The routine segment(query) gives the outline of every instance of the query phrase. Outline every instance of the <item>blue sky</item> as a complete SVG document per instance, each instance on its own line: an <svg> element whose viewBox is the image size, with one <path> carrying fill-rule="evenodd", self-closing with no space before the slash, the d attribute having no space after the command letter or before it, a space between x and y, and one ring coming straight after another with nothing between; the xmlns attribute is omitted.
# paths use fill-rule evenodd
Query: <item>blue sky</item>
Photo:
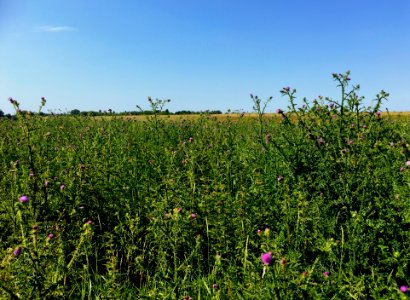
<svg viewBox="0 0 410 300"><path fill-rule="evenodd" d="M148 109L147 97L172 100L167 107L170 111L215 109L252 111L250 92L263 98L274 97L267 110L273 111L277 108L286 108L287 102L278 91L284 86L296 87L298 97L312 99L320 95L329 96L338 99L340 94L330 74L341 73L351 69L352 84L361 84L361 92L368 105L381 88L390 93L389 101L382 106L392 111L410 110L410 0L347 0L343 1L265 0L242 1L238 0L116 0L0 0L0 108L5 112L13 112L7 99L11 96L20 102L23 109L37 110L42 96L47 98L46 110L65 112L74 109L127 111L136 110L136 104Z"/></svg>

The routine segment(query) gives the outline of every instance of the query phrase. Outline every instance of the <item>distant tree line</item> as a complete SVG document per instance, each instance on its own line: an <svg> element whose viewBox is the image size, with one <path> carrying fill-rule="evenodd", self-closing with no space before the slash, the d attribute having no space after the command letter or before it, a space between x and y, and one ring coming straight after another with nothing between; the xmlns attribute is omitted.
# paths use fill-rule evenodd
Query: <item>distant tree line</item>
<svg viewBox="0 0 410 300"><path fill-rule="evenodd" d="M52 113L39 112L40 115L67 115L90 116L96 116L115 115L119 115L123 116L130 115L152 115L153 111L149 110L139 111L135 111L115 112L110 109L106 110L92 111L81 111L77 109L74 109L66 113ZM166 110L157 113L160 115L188 115L211 114L222 114L222 111L218 110L193 111L189 110L183 110L174 112L170 112L167 108ZM0 108L0 118L14 118L15 115L5 114ZM20 113L23 114L38 114L30 111L25 110L21 110Z"/></svg>
<svg viewBox="0 0 410 300"><path fill-rule="evenodd" d="M92 116L115 115L152 115L155 113L154 112L150 110L138 111L129 111L119 112L117 113L111 110L101 111L102 110L96 111L81 111L77 109L73 109L75 110L71 110L69 114L74 115ZM222 114L222 111L218 110L193 111L187 110L183 110L174 112L170 112L167 108L166 110L159 112L157 112L157 114L162 115L184 115L207 114Z"/></svg>
<svg viewBox="0 0 410 300"><path fill-rule="evenodd" d="M0 108L0 118L14 118L14 116L10 114L5 114Z"/></svg>

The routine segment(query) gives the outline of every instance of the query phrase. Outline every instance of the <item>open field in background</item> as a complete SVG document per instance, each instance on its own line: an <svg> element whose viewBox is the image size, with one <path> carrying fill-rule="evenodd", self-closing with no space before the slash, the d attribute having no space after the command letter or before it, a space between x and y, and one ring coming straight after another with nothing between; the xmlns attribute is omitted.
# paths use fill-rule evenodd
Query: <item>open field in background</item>
<svg viewBox="0 0 410 300"><path fill-rule="evenodd" d="M402 114L397 118L377 113L384 94L378 95L379 102L366 113L351 113L360 105L353 93L347 94L338 107L316 104L311 111L301 111L299 115L280 112L274 115L265 115L256 97L255 104L257 115L251 117L203 116L163 117L156 114L144 118L145 122L131 121L126 117L38 116L17 113L17 119L0 119L0 290L0 299L357 299L403 299L407 297L410 275L410 119ZM348 76L338 75L340 85L347 86ZM291 89L284 88L283 93L293 101Z"/></svg>
<svg viewBox="0 0 410 300"><path fill-rule="evenodd" d="M259 118L257 113L233 113L229 114L211 114L207 116L214 118L218 120L225 120L228 118L234 119L233 120L241 118ZM202 116L198 114L193 114L189 115L159 115L158 117L162 120L180 121L181 120L194 120L198 119ZM410 119L410 112L391 112L387 113L385 112L381 112L381 116L385 117L389 117L393 119ZM121 116L122 118L139 120L143 121L147 119L147 116L142 115L130 116ZM281 116L275 113L268 113L264 114L264 118L270 119L281 120ZM110 119L110 116L105 117Z"/></svg>

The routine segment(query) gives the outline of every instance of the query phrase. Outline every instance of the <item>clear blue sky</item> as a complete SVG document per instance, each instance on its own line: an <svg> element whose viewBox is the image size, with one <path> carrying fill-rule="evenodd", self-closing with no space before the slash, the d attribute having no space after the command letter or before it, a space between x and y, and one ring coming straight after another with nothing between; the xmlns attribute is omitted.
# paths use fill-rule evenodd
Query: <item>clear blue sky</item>
<svg viewBox="0 0 410 300"><path fill-rule="evenodd" d="M339 92L330 74L351 70L352 83L359 83L368 104L382 88L391 94L390 99L383 107L392 110L410 110L410 0L347 0L343 1L307 0L143 0L0 0L0 108L5 112L13 112L7 98L12 97L20 101L23 109L37 110L42 96L47 98L46 110L105 110L110 108L116 111L136 110L136 104L148 109L147 97L172 99L168 106L169 111L215 109L252 111L251 93L266 98L273 95L274 100L268 109L286 108L287 102L278 92L284 85L297 88L298 97L311 99L319 95L339 97Z"/></svg>

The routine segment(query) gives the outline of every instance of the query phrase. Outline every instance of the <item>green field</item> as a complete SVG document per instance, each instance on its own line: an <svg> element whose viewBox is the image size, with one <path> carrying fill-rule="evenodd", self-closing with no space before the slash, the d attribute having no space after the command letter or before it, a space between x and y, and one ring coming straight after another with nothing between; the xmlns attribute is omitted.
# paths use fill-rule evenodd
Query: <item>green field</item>
<svg viewBox="0 0 410 300"><path fill-rule="evenodd" d="M154 114L143 119L116 117L106 118L24 115L17 113L17 120L0 119L0 289L1 299L311 299L405 299L410 272L410 119L378 113L380 103L387 96L381 92L375 107L363 108L355 93L343 92L341 100L333 105L323 102L308 103L305 108L295 109L293 92L283 89L290 102L290 112L266 117L263 108L264 102L254 97L256 116L252 118L226 116L222 118L206 115L194 118L162 118ZM347 79L340 76L340 83L347 90Z"/></svg>

